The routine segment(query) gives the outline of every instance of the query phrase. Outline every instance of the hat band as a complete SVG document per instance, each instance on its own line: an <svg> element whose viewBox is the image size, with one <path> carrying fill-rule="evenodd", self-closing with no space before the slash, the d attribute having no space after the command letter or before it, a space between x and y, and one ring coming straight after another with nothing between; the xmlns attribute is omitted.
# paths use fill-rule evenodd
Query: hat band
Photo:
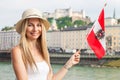
<svg viewBox="0 0 120 80"><path fill-rule="evenodd" d="M40 15L32 14L33 15L29 15L24 18L27 18L36 17L41 18L41 16Z"/></svg>

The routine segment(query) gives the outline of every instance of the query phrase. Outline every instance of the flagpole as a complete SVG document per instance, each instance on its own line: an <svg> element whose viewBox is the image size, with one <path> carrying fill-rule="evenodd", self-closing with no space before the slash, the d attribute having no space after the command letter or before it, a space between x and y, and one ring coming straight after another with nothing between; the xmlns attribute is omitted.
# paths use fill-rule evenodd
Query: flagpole
<svg viewBox="0 0 120 80"><path fill-rule="evenodd" d="M107 1L104 5L105 8L107 5Z"/></svg>

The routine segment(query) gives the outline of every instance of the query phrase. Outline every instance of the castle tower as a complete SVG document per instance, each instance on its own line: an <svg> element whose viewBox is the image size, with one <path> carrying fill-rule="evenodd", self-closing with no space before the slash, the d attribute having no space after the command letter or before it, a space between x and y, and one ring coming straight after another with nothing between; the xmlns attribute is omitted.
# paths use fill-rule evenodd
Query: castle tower
<svg viewBox="0 0 120 80"><path fill-rule="evenodd" d="M115 9L114 7L113 18L116 19L116 16Z"/></svg>
<svg viewBox="0 0 120 80"><path fill-rule="evenodd" d="M53 18L51 26L52 31L53 30L58 30L56 22L57 21Z"/></svg>
<svg viewBox="0 0 120 80"><path fill-rule="evenodd" d="M85 12L82 8L81 12L83 16L81 17L85 18L86 16L85 17Z"/></svg>

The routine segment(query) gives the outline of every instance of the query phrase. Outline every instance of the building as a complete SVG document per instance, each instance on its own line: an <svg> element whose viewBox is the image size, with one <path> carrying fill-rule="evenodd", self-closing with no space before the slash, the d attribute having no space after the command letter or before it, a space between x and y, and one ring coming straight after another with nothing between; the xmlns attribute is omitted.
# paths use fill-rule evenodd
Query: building
<svg viewBox="0 0 120 80"><path fill-rule="evenodd" d="M86 36L89 31L92 28L90 27L84 26L82 27L69 27L64 29L60 31L59 30L57 31L48 31L47 34L47 43L48 47L59 47L63 49L63 50L68 49L86 49L91 50L86 41ZM106 44L106 49L109 50L120 51L120 26L106 26L105 30ZM4 32L6 31L1 31L0 34L0 50L8 50L12 47L19 43L20 35L15 31L10 31Z"/></svg>
<svg viewBox="0 0 120 80"><path fill-rule="evenodd" d="M116 18L116 13L114 8L113 15L112 17L106 17L105 20L105 25L108 26L114 26L118 25L118 20Z"/></svg>
<svg viewBox="0 0 120 80"><path fill-rule="evenodd" d="M120 51L120 26L107 26L106 29L106 43L107 47L106 45L107 49L111 49L116 51Z"/></svg>
<svg viewBox="0 0 120 80"><path fill-rule="evenodd" d="M16 31L6 31L8 32L4 31L0 31L0 50L10 50L11 48L12 47L16 45L17 43L18 45L18 43L20 36Z"/></svg>
<svg viewBox="0 0 120 80"><path fill-rule="evenodd" d="M82 20L87 22L88 23L92 22L91 21L89 17L85 15L85 11L84 10L78 11L73 11L72 8L68 8L66 9L56 9L54 13L44 12L43 15L45 18L53 18L57 19L62 17L66 17L67 16L72 18L72 22L74 22L76 20Z"/></svg>
<svg viewBox="0 0 120 80"><path fill-rule="evenodd" d="M57 31L47 32L47 37L48 47L60 47L65 50L66 49L80 49L86 47L85 43L85 39L86 31L87 27L81 27L77 28L78 27L74 28L67 28L61 31Z"/></svg>
<svg viewBox="0 0 120 80"><path fill-rule="evenodd" d="M60 31L51 31L47 32L47 43L48 47L61 47L62 43L62 36Z"/></svg>
<svg viewBox="0 0 120 80"><path fill-rule="evenodd" d="M117 19L111 17L107 17L106 19L105 17L105 25L107 26L111 26L118 25L118 23Z"/></svg>

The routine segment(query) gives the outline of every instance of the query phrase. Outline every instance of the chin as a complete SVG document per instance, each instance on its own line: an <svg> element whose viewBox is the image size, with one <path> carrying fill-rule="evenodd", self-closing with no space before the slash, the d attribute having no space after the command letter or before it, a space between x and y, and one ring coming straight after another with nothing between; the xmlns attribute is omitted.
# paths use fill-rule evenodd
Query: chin
<svg viewBox="0 0 120 80"><path fill-rule="evenodd" d="M36 40L40 37L30 37L32 38L28 38L31 40Z"/></svg>
<svg viewBox="0 0 120 80"><path fill-rule="evenodd" d="M33 39L38 39L38 37L32 37L34 38L30 38Z"/></svg>

